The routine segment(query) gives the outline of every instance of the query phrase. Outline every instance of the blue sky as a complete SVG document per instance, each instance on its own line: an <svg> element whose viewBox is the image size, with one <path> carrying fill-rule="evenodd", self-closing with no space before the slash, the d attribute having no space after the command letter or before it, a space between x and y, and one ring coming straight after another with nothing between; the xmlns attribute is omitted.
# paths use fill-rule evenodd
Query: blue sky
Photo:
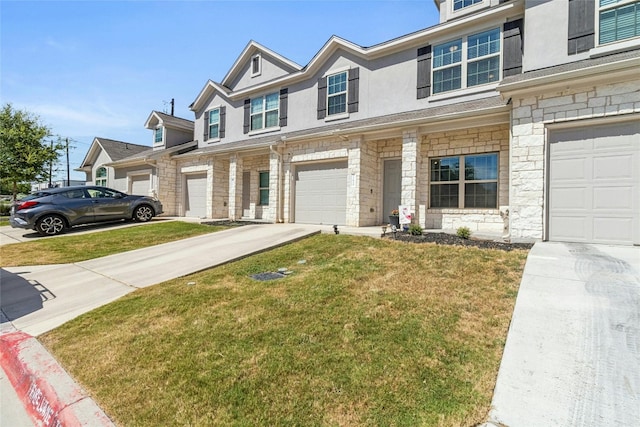
<svg viewBox="0 0 640 427"><path fill-rule="evenodd" d="M169 111L168 101L175 97L175 115L193 120L193 114L188 108L208 80L221 81L249 41L254 40L302 66L306 65L333 34L363 46L369 46L434 25L439 21L433 0L394 1L390 0L258 1L20 1L0 0L0 102L37 114L53 133L73 140L70 158L71 170L79 166L93 138L97 136L151 146L152 133L143 126L152 110ZM57 176L63 180L67 175L64 163ZM71 171L71 179L84 179L83 174Z"/></svg>

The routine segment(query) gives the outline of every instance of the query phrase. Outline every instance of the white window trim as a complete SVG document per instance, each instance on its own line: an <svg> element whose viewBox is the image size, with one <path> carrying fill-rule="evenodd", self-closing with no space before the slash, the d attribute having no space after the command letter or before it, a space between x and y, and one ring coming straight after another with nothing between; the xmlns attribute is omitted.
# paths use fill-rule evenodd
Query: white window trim
<svg viewBox="0 0 640 427"><path fill-rule="evenodd" d="M326 75L327 82L326 101L326 111L325 122L339 119L348 118L349 116L348 107L349 109L349 73L350 67L336 71L335 71ZM337 75L342 73L346 73L346 82L344 94L345 94L345 111L341 113L329 114L329 98L337 96L343 93L341 92L338 94L329 94L329 83L328 81L329 77Z"/></svg>
<svg viewBox="0 0 640 427"><path fill-rule="evenodd" d="M251 57L250 66L250 73L251 77L256 77L261 75L262 69L262 61L261 54L259 53L257 54L256 54ZM258 61L258 71L254 72L253 68L254 60L257 59Z"/></svg>
<svg viewBox="0 0 640 427"><path fill-rule="evenodd" d="M439 156L433 156L428 158L428 191L429 197L427 210L456 210L460 211L475 210L498 210L500 205L500 152L495 151L485 152L462 154L458 154ZM496 165L497 175L495 180L467 180L464 178L466 157L481 156L483 155L496 155L497 161ZM492 183L496 182L496 207L464 207L465 195L465 183ZM435 159L440 159L453 158L456 157L460 159L460 168L458 181L431 181L431 161ZM431 185L438 185L455 184L459 185L458 203L458 207L431 207L432 196L431 191Z"/></svg>
<svg viewBox="0 0 640 427"><path fill-rule="evenodd" d="M99 166L99 167L95 169L94 180L94 184L97 186L102 186L107 187L109 182L109 170L110 169L105 166ZM105 170L105 176L103 177L98 177L98 172L101 168ZM98 184L98 180L103 180L106 182L103 184Z"/></svg>
<svg viewBox="0 0 640 427"><path fill-rule="evenodd" d="M454 1L452 0L451 3L451 10L453 14L457 14L462 12L464 11L465 13L469 11L477 9L485 5L486 1L487 0L483 0L475 4L467 6L463 6L462 8L458 9L454 9Z"/></svg>
<svg viewBox="0 0 640 427"><path fill-rule="evenodd" d="M626 5L635 3L638 0L624 0L619 3L608 5L601 7L599 0L592 0L596 2L595 18L595 25L594 30L595 36L595 48L589 50L590 56L598 56L609 53L613 53L617 50L625 50L631 47L635 47L640 45L640 35L635 37L610 42L601 44L600 41L600 13L604 11L620 8ZM620 44L625 43L625 48Z"/></svg>
<svg viewBox="0 0 640 427"><path fill-rule="evenodd" d="M280 116L280 90L266 94L265 95L254 97L250 99L250 102L258 98L262 98L262 102L263 108L261 113L251 114L251 107L250 105L249 120L249 135L253 135L258 133L269 132L276 130L280 130L279 122ZM278 125L270 127L266 127L266 113L273 111L278 111ZM278 99L277 108L269 110L266 109L266 97L270 95L277 95ZM252 117L257 115L262 114L262 119L263 127L258 129L251 129Z"/></svg>
<svg viewBox="0 0 640 427"><path fill-rule="evenodd" d="M502 25L498 25L475 30L461 37L450 39L446 39L432 43L433 48L431 62L431 92L432 100L442 95L449 97L453 94L464 90L475 91L476 88L484 88L478 91L483 91L492 86L497 86L503 78L504 44L504 37ZM468 56L468 37L496 29L500 32L500 49L499 53L485 56L478 58L474 58L469 62ZM467 77L467 64L471 62L475 62L495 56L499 56L498 77L496 81L476 85L472 86L468 86ZM441 67L435 69L434 65L435 59L435 47L439 45L460 39L462 39L462 58L461 62ZM435 85L434 74L436 71L454 67L459 64L461 65L461 88L436 93L434 90Z"/></svg>
<svg viewBox="0 0 640 427"><path fill-rule="evenodd" d="M220 105L210 108L204 112L207 116L207 128L208 126L207 132L208 138L206 142L210 143L219 142L221 138L220 139L219 133L220 135L220 113L221 105ZM218 136L214 138L211 137L210 128L211 130L210 113L211 112L215 110L219 110L218 121Z"/></svg>
<svg viewBox="0 0 640 427"><path fill-rule="evenodd" d="M153 139L154 137L154 146L159 146L164 145L166 135L166 131L164 127L165 126L157 126L154 130ZM160 141L156 141L156 137L157 131L160 129L162 129L162 140Z"/></svg>

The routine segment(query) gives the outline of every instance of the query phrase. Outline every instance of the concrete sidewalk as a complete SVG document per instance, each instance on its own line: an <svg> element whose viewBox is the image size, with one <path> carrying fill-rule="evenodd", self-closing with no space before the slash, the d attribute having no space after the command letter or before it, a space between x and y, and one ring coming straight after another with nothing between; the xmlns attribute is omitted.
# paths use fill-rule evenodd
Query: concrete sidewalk
<svg viewBox="0 0 640 427"><path fill-rule="evenodd" d="M597 245L537 242L528 257L508 335L492 403L489 425L516 427L525 426L639 426L640 420L640 248Z"/></svg>
<svg viewBox="0 0 640 427"><path fill-rule="evenodd" d="M291 224L266 224L245 226L74 264L25 267L9 267L1 269L0 305L1 309L0 354L5 375L0 376L4 390L9 380L19 399L16 405L23 404L36 425L62 425L112 426L108 418L33 336L49 331L78 316L117 299L135 290L216 266L301 239L320 232L319 227ZM8 421L3 417L3 423L8 422L13 425L20 425L25 421L16 418ZM3 396L3 404L14 395ZM23 417L22 412L16 412L15 417Z"/></svg>

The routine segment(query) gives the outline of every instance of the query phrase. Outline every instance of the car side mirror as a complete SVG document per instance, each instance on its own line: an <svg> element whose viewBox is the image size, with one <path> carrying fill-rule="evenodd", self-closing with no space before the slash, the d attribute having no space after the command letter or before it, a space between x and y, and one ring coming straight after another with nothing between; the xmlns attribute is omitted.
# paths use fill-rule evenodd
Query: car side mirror
<svg viewBox="0 0 640 427"><path fill-rule="evenodd" d="M125 197L120 193L116 193L115 196L116 199L119 199Z"/></svg>

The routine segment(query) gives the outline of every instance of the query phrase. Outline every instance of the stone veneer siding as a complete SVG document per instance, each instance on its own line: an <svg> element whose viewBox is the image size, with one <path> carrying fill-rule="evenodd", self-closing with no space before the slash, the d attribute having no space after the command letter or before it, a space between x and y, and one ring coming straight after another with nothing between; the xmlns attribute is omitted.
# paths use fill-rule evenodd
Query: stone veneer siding
<svg viewBox="0 0 640 427"><path fill-rule="evenodd" d="M636 81L569 89L564 91L521 97L513 97L511 151L510 231L512 240L538 240L544 238L545 207L546 127L555 123L559 127L564 123L568 124L577 120L595 119L601 118L603 124L607 123L607 118L640 112L640 81ZM585 126L593 123L586 122Z"/></svg>
<svg viewBox="0 0 640 427"><path fill-rule="evenodd" d="M509 124L504 124L426 134L421 135L421 152L417 182L418 200L418 211L417 222L426 229L456 229L462 226L469 227L472 231L503 232L504 222L501 216L499 207L509 205ZM498 153L498 207L494 209L429 209L429 159L435 157L444 157L484 153ZM403 189L403 202L405 199Z"/></svg>
<svg viewBox="0 0 640 427"><path fill-rule="evenodd" d="M163 206L164 215L171 216L175 216L179 215L177 204L177 188L176 184L177 178L176 165L176 161L171 160L168 155L157 160L156 164L158 176L158 192L157 196Z"/></svg>

